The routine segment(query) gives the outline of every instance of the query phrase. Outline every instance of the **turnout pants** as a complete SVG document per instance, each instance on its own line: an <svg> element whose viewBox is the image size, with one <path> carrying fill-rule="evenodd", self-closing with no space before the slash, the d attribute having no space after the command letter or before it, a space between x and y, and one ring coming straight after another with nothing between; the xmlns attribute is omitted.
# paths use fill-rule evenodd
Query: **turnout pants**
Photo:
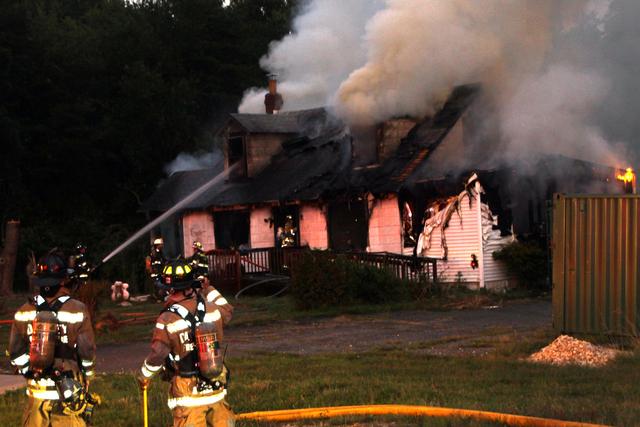
<svg viewBox="0 0 640 427"><path fill-rule="evenodd" d="M200 394L197 390L197 385L198 381L196 377L185 378L176 376L172 379L169 394L169 406L172 410L174 422L174 427L235 427L235 415L222 394L218 400L214 397L211 391L205 391Z"/></svg>
<svg viewBox="0 0 640 427"><path fill-rule="evenodd" d="M176 407L173 411L174 427L235 427L235 418L233 413L228 404L224 400L212 405L191 407Z"/></svg>
<svg viewBox="0 0 640 427"><path fill-rule="evenodd" d="M76 415L72 416L63 414L56 409L57 401L37 399L33 397L29 397L28 404L23 417L23 427L86 427L86 423L80 416Z"/></svg>

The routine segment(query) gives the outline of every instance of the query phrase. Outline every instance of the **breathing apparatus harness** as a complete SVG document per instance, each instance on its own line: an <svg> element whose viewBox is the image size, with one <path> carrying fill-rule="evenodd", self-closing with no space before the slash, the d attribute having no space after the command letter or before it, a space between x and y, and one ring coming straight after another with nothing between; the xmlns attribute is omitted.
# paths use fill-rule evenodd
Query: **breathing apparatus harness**
<svg viewBox="0 0 640 427"><path fill-rule="evenodd" d="M70 298L67 294L56 298L50 305L43 296L37 295L32 301L36 308L36 316L33 322L29 352L30 365L32 369L25 376L36 381L42 378L52 378L59 397L58 404L63 415L81 415L90 426L94 408L102 402L98 394L88 392L88 385L78 353L68 344L65 330L58 320L58 312ZM72 371L54 368L54 362L55 358L76 360L81 373L81 377Z"/></svg>
<svg viewBox="0 0 640 427"><path fill-rule="evenodd" d="M203 322L206 312L205 301L199 292L195 292L197 303L195 313L192 313L182 305L175 303L162 311L176 314L189 324L190 328L192 344L195 348L178 361L173 354L169 354L165 369L182 377L197 377L198 381L197 388L199 392L206 390L219 390L223 388L228 388L230 373L224 363L224 354L220 355L220 348L216 333L206 326Z"/></svg>

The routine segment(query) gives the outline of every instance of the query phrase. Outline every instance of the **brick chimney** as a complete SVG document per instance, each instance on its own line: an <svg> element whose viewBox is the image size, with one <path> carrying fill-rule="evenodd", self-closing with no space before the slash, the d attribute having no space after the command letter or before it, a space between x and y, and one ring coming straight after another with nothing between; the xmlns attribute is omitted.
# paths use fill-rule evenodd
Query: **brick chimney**
<svg viewBox="0 0 640 427"><path fill-rule="evenodd" d="M268 84L269 92L265 96L265 100L264 102L267 115L268 114L277 114L281 109L283 105L283 100L281 95L277 91L277 76L274 74L270 74Z"/></svg>

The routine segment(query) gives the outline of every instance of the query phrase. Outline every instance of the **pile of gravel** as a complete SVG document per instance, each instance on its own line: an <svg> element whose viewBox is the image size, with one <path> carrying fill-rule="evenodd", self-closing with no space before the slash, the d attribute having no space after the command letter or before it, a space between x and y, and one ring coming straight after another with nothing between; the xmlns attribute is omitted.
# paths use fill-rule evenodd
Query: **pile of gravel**
<svg viewBox="0 0 640 427"><path fill-rule="evenodd" d="M585 366L598 367L605 365L612 360L621 352L618 350L597 346L585 341L579 340L567 335L561 335L550 344L539 351L529 356L528 360L539 363L543 363L555 365L564 365L573 364Z"/></svg>

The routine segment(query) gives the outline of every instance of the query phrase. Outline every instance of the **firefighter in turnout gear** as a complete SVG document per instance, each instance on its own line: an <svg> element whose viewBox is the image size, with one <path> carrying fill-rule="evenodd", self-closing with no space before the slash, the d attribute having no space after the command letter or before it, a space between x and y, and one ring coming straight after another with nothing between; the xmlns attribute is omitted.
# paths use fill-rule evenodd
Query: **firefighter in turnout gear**
<svg viewBox="0 0 640 427"><path fill-rule="evenodd" d="M193 255L189 259L190 264L194 270L194 273L197 278L204 277L208 276L209 270L208 258L204 252L202 243L198 241L194 241L192 245L193 251Z"/></svg>
<svg viewBox="0 0 640 427"><path fill-rule="evenodd" d="M220 293L217 289L210 284L209 275L209 268L208 259L202 248L202 244L198 241L194 241L193 244L194 254L189 258L189 262L193 269L196 277L201 282L201 292L202 294L208 302L215 304L220 311L222 316L223 322L225 326L229 323L233 314L233 307Z"/></svg>
<svg viewBox="0 0 640 427"><path fill-rule="evenodd" d="M162 274L162 285L169 294L165 307L157 319L153 334L150 353L144 361L138 376L138 380L144 392L147 388L151 378L162 370L170 382L168 405L172 411L175 427L227 427L235 425L235 417L225 399L227 393L228 371L224 365L223 328L222 312L215 303L208 302L198 290L200 283L194 275L194 271L189 263L179 259L165 265Z"/></svg>
<svg viewBox="0 0 640 427"><path fill-rule="evenodd" d="M148 258L148 272L155 286L160 282L163 266L165 262L163 251L164 242L162 238L156 238L153 242L151 252Z"/></svg>
<svg viewBox="0 0 640 427"><path fill-rule="evenodd" d="M83 285L87 283L91 269L86 255L87 247L81 243L77 243L75 249L75 253L70 259L69 265L73 269L73 273L70 274L70 278L74 286Z"/></svg>
<svg viewBox="0 0 640 427"><path fill-rule="evenodd" d="M95 352L94 335L88 310L83 303L70 297L68 287L70 270L63 257L52 251L37 262L33 281L40 293L20 307L15 314L10 337L9 350L12 365L27 379L27 394L29 398L22 426L53 427L86 426L99 400L97 395L88 393L88 381L93 375Z"/></svg>

